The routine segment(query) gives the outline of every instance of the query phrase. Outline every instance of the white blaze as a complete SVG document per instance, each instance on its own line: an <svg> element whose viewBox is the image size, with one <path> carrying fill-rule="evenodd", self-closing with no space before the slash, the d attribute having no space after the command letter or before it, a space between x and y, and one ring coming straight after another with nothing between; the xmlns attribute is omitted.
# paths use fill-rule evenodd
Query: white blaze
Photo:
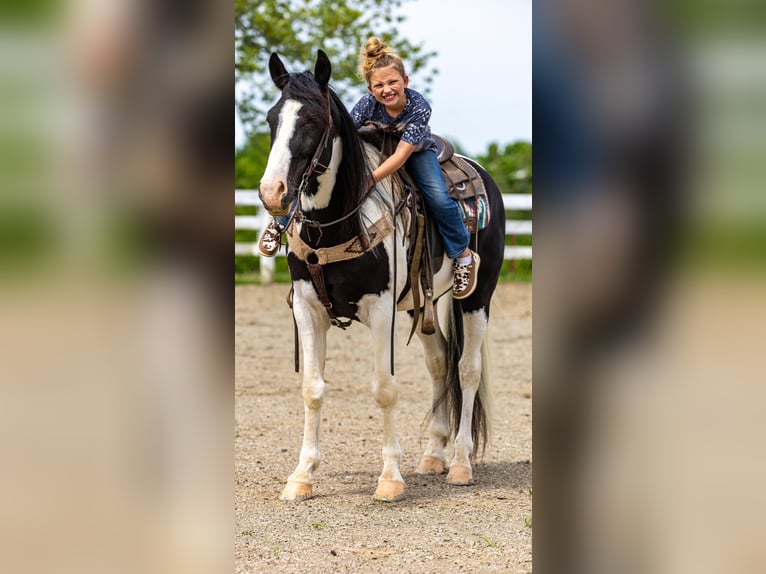
<svg viewBox="0 0 766 574"><path fill-rule="evenodd" d="M276 131L276 136L273 142L264 174L261 180L262 183L268 183L278 180L287 181L288 172L291 160L292 159L289 144L294 134L299 111L303 105L295 100L287 100L283 105L279 115L279 122Z"/></svg>

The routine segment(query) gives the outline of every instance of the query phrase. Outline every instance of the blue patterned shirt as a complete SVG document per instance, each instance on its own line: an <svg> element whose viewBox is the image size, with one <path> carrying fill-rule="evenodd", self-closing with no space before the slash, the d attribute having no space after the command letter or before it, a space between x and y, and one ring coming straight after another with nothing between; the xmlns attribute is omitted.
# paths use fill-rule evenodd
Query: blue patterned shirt
<svg viewBox="0 0 766 574"><path fill-rule="evenodd" d="M436 152L438 148L432 137L429 122L431 115L431 106L420 93L405 87L407 102L399 115L393 118L386 112L384 105L377 102L372 94L368 93L363 96L352 109L350 113L357 129L369 122L395 127L397 132L401 133L401 140L418 147L421 150L431 149Z"/></svg>

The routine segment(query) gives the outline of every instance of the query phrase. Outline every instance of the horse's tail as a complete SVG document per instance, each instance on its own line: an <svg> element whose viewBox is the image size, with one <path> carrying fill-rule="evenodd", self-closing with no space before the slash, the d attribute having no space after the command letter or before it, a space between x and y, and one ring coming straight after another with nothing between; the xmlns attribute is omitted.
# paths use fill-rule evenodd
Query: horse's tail
<svg viewBox="0 0 766 574"><path fill-rule="evenodd" d="M455 436L460 426L462 407L462 395L459 368L459 363L462 356L464 337L463 319L459 302L453 299L448 306L445 329L445 333L447 341L447 368L445 398L447 407L451 439ZM487 335L486 333L481 346L481 366L479 387L474 402L473 414L471 424L473 448L471 456L483 455L485 447L491 436L491 422L492 418L490 397L491 391L491 360Z"/></svg>

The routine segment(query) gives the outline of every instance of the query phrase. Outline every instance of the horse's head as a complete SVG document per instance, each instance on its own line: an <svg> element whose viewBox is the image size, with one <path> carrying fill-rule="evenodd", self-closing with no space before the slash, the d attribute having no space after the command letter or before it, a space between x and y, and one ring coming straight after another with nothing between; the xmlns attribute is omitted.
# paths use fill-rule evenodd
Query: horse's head
<svg viewBox="0 0 766 574"><path fill-rule="evenodd" d="M281 99L268 111L267 118L271 134L271 148L265 172L261 180L259 192L262 203L271 215L283 215L287 213L294 198L299 195L310 196L317 194L320 186L315 176L320 176L331 168L335 130L332 119L328 84L331 74L331 64L326 54L319 49L313 75L307 72L300 74L289 74L276 52L270 55L269 68L272 80L281 91ZM333 181L328 183L330 192L334 183L334 175L328 172Z"/></svg>

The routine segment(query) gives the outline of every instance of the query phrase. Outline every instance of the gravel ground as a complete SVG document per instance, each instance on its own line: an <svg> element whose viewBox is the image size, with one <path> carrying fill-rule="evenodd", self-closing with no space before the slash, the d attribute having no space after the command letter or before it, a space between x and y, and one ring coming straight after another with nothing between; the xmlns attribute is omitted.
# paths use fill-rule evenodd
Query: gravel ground
<svg viewBox="0 0 766 574"><path fill-rule="evenodd" d="M532 502L531 437L531 283L500 283L491 307L490 340L494 372L493 396L494 412L493 437L481 462L474 469L475 485L467 487L447 486L444 476L419 476L413 473L425 443L420 427L430 404L430 388L418 340L405 346L408 329L406 316L401 314L397 332L396 375L400 390L397 411L397 428L403 454L402 473L406 482L405 500L395 504L373 502L373 494L381 467L382 420L369 389L372 348L368 330L357 323L349 330L332 329L328 337L327 384L321 431L322 464L315 475L313 499L295 504L278 500L283 485L296 464L301 441L303 414L299 375L293 372L292 320L284 298L288 289L286 285L236 287L235 572L368 573L494 572L531 573Z"/></svg>

